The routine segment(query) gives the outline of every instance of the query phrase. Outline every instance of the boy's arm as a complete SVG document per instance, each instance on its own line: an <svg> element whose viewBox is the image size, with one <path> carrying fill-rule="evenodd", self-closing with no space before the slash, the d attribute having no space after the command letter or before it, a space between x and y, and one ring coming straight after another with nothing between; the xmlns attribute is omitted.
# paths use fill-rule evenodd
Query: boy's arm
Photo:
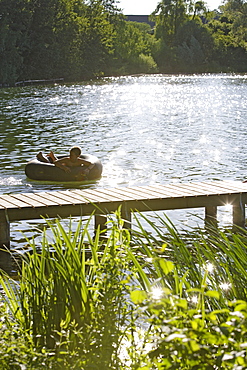
<svg viewBox="0 0 247 370"><path fill-rule="evenodd" d="M81 165L90 166L90 165L94 166L94 164L92 164L92 162L79 158L79 161Z"/></svg>
<svg viewBox="0 0 247 370"><path fill-rule="evenodd" d="M59 159L55 161L54 164L56 166L60 168L66 172L71 172L71 169L66 165L66 161L63 159Z"/></svg>
<svg viewBox="0 0 247 370"><path fill-rule="evenodd" d="M95 165L95 164L89 161L88 161L81 159L80 158L80 163L86 166L86 167L84 171L87 172L92 169Z"/></svg>

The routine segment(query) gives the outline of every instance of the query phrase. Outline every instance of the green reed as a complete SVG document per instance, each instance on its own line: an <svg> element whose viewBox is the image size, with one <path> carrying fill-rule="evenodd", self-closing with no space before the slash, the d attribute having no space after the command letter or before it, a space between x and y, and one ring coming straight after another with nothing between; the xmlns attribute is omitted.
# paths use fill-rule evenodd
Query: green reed
<svg viewBox="0 0 247 370"><path fill-rule="evenodd" d="M240 351L245 342L247 329L246 321L247 245L247 232L242 229L237 233L227 230L223 231L212 226L205 230L201 229L179 232L165 215L149 218L142 214L133 214L134 230L125 229L126 222L120 218L120 209L108 222L108 235L104 239L99 228L93 238L89 231L90 221L70 221L69 225L63 226L61 220L47 221L47 226L42 232L41 246L34 240L28 240L31 250L23 259L19 281L14 281L4 274L0 277L8 310L4 325L10 329L14 324L18 329L19 334L36 355L35 369L39 369L39 364L45 363L47 368L80 369L100 368L105 369L157 369L162 365L164 369L192 369L192 362L200 364L200 357L211 366L221 355L220 368L224 369L223 357L225 352L231 353ZM244 355L233 356L232 363L240 365ZM191 363L184 359L186 353L190 353ZM226 326L229 334L219 335ZM239 330L243 334L238 338ZM143 227L144 222L149 228Z"/></svg>
<svg viewBox="0 0 247 370"><path fill-rule="evenodd" d="M139 340L142 344L142 350L134 360L136 369L206 369L235 369L242 370L247 368L247 305L246 294L247 272L247 232L243 229L222 231L213 226L208 226L206 230L194 230L178 232L173 224L166 217L157 215L152 220L144 215L140 214L134 217L139 228L132 236L132 247L136 252L133 256L133 262L141 286L131 291L131 298L136 306L136 311L140 321L145 311L145 322L150 324L140 336ZM148 224L149 233L142 227L143 221Z"/></svg>
<svg viewBox="0 0 247 370"><path fill-rule="evenodd" d="M159 283L170 289L173 293L181 296L189 290L203 289L207 291L217 291L220 299L220 304L218 299L216 300L208 299L208 308L212 309L220 305L221 309L225 305L227 300L240 299L245 299L247 295L247 233L245 229L239 229L239 232L234 232L230 230L222 230L213 226L208 226L207 229L195 229L179 232L169 219L164 215L157 215L152 219L148 218L143 214L134 217L138 226L138 231L132 234L132 243L134 248L139 251L141 257L139 261L140 265L145 267L151 274L153 280L158 279ZM173 264L173 274L166 274L166 271L168 262ZM143 229L142 220L148 225L149 232Z"/></svg>
<svg viewBox="0 0 247 370"><path fill-rule="evenodd" d="M39 349L46 348L52 350L55 357L71 356L72 351L80 353L79 362L85 366L95 357L94 362L106 367L110 366L118 349L118 343L121 339L122 332L121 328L127 319L128 314L124 296L128 290L126 282L126 262L124 249L120 248L123 239L122 232L116 225L112 226L111 234L107 240L101 241L99 229L93 239L88 232L90 220L84 225L81 219L77 225L76 230L72 233L72 224L66 229L58 219L53 223L47 220L47 226L52 232L52 237L48 237L46 229L44 230L40 249L38 249L34 240L27 240L32 250L25 257L22 264L20 280L16 282L3 275L0 280L7 297L7 301L12 316L22 330L29 334L35 348Z"/></svg>

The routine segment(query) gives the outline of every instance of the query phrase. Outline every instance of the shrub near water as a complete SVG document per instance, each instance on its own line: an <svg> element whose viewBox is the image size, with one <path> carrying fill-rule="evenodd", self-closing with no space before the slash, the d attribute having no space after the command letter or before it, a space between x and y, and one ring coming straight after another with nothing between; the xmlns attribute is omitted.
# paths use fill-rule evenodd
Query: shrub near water
<svg viewBox="0 0 247 370"><path fill-rule="evenodd" d="M141 313L145 312L149 316L147 320L149 324L148 335L144 336L146 345L152 344L152 349L148 351L149 356L140 356L142 365L139 369L246 369L247 363L246 355L247 339L247 305L246 301L247 265L247 235L245 230L239 229L239 233L225 232L209 227L206 234L204 230L179 233L166 217L157 217L159 227L141 214L141 221L136 217L137 222L140 230L135 241L135 246L141 250L142 255L135 259L136 269L142 271L141 282L144 288L147 277L151 283L149 291L145 288L131 292L132 299L139 308ZM148 233L142 228L143 219L153 228L153 233ZM143 264L143 254L147 256ZM151 274L152 280L148 278Z"/></svg>
<svg viewBox="0 0 247 370"><path fill-rule="evenodd" d="M32 254L28 255L22 266L20 282L10 281L7 277L3 277L2 284L7 295L11 316L7 317L10 326L14 320L20 331L20 335L27 334L33 349L39 353L45 353L42 360L49 366L55 369L61 367L90 369L92 365L107 369L114 368L122 332L120 328L124 325L126 318L126 306L124 296L128 287L124 282L126 268L123 248L118 248L120 233L117 228L113 226L111 235L104 244L104 250L100 249L99 232L93 241L88 232L87 224L83 229L81 220L73 234L70 227L67 233L61 223L57 220L54 226L47 222L53 233L54 242L50 243L44 230L41 252L37 253L36 246L32 242ZM29 362L27 368L32 368Z"/></svg>
<svg viewBox="0 0 247 370"><path fill-rule="evenodd" d="M6 369L129 369L243 369L247 367L246 355L247 314L246 295L246 234L244 230L237 234L212 229L207 233L200 231L181 234L163 217L153 221L143 216L135 217L136 229L131 236L128 230L123 229L123 222L117 213L116 221L110 221L110 235L102 242L99 232L93 240L86 225L79 221L76 230L72 233L72 221L67 231L57 219L54 225L48 221L54 239L51 244L44 230L41 250L38 254L35 243L30 241L32 252L23 263L19 282L11 281L8 276L2 276L1 283L7 296L6 303L2 305L0 364ZM149 223L150 233L143 228L142 219Z"/></svg>

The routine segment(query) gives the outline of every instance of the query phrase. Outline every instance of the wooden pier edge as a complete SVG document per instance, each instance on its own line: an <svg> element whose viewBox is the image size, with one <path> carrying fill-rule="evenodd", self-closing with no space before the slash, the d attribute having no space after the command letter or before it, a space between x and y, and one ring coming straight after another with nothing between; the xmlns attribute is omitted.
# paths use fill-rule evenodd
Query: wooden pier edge
<svg viewBox="0 0 247 370"><path fill-rule="evenodd" d="M233 226L240 227L245 227L245 205L247 202L247 183L243 183L235 181L210 181L212 182L185 183L134 187L79 189L33 193L5 194L0 195L0 247L2 251L0 255L0 268L10 249L10 222L15 221L37 219L42 217L47 218L54 218L59 217L64 218L78 216L89 216L94 214L95 229L99 228L101 232L106 231L107 216L120 209L125 228L131 228L132 212L161 211L194 208L205 208L205 225L213 224L217 225L217 207L227 204L231 204L232 208Z"/></svg>

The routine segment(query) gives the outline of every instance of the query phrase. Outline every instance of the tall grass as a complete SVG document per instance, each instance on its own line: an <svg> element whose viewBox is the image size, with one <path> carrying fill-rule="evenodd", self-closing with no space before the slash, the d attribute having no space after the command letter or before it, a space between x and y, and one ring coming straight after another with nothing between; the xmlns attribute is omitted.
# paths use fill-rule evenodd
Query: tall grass
<svg viewBox="0 0 247 370"><path fill-rule="evenodd" d="M247 302L246 298L247 274L247 259L246 255L247 237L246 231L242 229L237 233L212 228L205 230L192 230L180 233L165 215L148 218L143 214L134 214L135 229L130 233L125 227L118 211L108 223L109 235L102 240L99 229L93 239L89 232L89 222L73 221L65 228L59 219L54 222L47 221L47 227L52 233L51 237L43 229L41 246L37 246L35 240L27 240L32 250L23 259L19 281L11 280L9 276L2 274L0 282L4 290L3 309L4 320L0 324L0 331L6 329L2 340L5 346L11 336L9 353L14 353L17 369L22 365L24 369L39 369L44 365L48 369L222 369L244 369L247 364L245 357ZM24 344L20 353L13 352L15 337ZM0 351L0 363L4 358L6 370L14 368L6 364L6 352ZM73 222L78 222L73 233ZM11 335L15 327L15 336Z"/></svg>
<svg viewBox="0 0 247 370"><path fill-rule="evenodd" d="M203 288L207 290L214 290L218 292L220 300L216 301L209 299L207 308L212 309L225 306L227 300L240 299L246 299L247 295L247 231L240 228L238 233L234 232L230 229L222 230L212 226L206 229L188 230L179 233L169 219L164 215L156 215L156 220L151 220L139 213L139 217L135 216L139 229L137 233L133 234L132 243L141 251L142 259L145 255L150 263L146 263L146 267L152 271L152 276L158 279L175 294L182 295L181 286L181 280L185 290L194 290ZM172 261L174 268L173 274L168 275L164 274L164 261ZM142 224L142 218L149 226L149 232L143 229ZM175 275L179 278L180 284L179 286Z"/></svg>
<svg viewBox="0 0 247 370"><path fill-rule="evenodd" d="M105 368L110 368L114 363L121 338L122 332L121 328L127 319L127 311L124 296L128 290L128 286L125 282L126 278L124 249L120 248L121 236L121 231L113 225L111 235L106 241L103 249L99 231L93 240L88 231L88 223L84 225L79 221L75 232L73 234L71 226L67 231L57 219L55 224L47 221L47 225L52 232L53 240L51 241L44 229L41 248L38 252L34 241L28 241L32 249L31 253L27 254L22 264L20 281L12 281L6 276L1 277L1 283L6 294L10 311L22 332L28 333L35 348L40 351L44 348L51 350L55 359L63 360L63 367L65 359L73 358L71 366L76 367L90 368L90 363Z"/></svg>

